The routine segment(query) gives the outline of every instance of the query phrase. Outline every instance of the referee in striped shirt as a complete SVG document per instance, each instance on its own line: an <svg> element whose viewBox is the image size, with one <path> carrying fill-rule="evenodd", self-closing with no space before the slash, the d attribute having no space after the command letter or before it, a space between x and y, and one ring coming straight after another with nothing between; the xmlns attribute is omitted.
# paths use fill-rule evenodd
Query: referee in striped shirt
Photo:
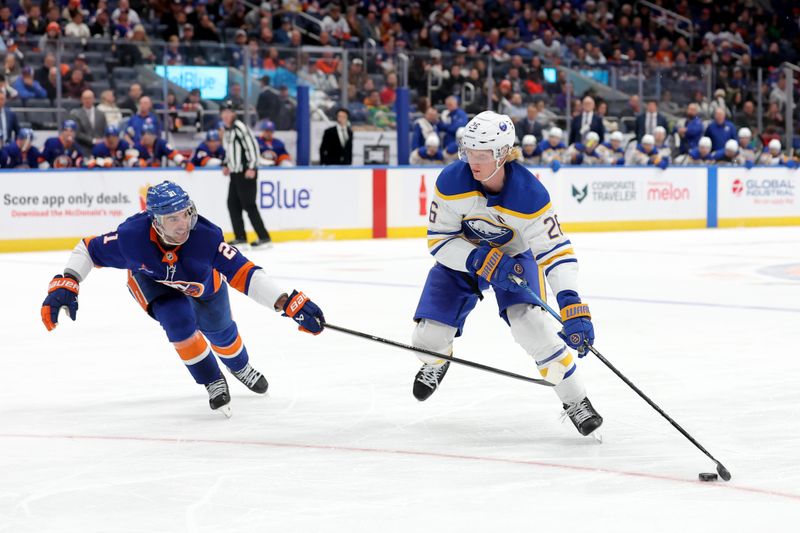
<svg viewBox="0 0 800 533"><path fill-rule="evenodd" d="M257 189L257 171L259 152L256 140L246 125L236 117L232 102L226 100L220 108L221 116L225 129L224 138L225 158L223 162L223 174L230 177L230 183L227 204L231 219L235 238L229 244L237 245L246 244L247 240L242 212L246 212L257 235L258 239L249 244L253 247L271 247L271 239L261 217L256 203Z"/></svg>

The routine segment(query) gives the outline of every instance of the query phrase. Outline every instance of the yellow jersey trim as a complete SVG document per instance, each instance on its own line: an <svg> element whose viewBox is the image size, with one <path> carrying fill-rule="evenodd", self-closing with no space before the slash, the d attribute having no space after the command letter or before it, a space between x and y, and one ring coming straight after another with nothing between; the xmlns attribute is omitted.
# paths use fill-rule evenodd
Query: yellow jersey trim
<svg viewBox="0 0 800 533"><path fill-rule="evenodd" d="M531 214L527 214L519 212L506 208L499 206L489 206L488 209L494 209L503 213L514 216L519 218L528 219L533 219L538 217L551 208L551 204L549 201L547 204L537 211Z"/></svg>
<svg viewBox="0 0 800 533"><path fill-rule="evenodd" d="M482 193L478 191L469 191L453 195L446 195L441 192L436 186L435 188L435 194L441 198L445 200L455 200L467 198L475 196L479 196L483 197Z"/></svg>

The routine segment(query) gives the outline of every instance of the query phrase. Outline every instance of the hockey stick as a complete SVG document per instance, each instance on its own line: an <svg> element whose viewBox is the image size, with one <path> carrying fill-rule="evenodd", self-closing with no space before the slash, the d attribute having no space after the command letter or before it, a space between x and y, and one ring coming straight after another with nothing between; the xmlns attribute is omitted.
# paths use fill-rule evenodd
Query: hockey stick
<svg viewBox="0 0 800 533"><path fill-rule="evenodd" d="M533 378L474 362L446 355L379 337L374 335L349 329L331 324L326 322L324 326L333 330L381 343L408 350L421 353L441 359L467 366L488 372L532 383L549 387L555 386L555 384L545 380Z"/></svg>
<svg viewBox="0 0 800 533"><path fill-rule="evenodd" d="M598 351L590 344L586 342L584 347L590 351L615 374L685 437L717 465L716 471L723 480L728 481L731 479L731 474L723 464L715 458L696 440L674 420L634 384L613 365ZM525 280L513 275L509 275L509 279L516 284L526 290L529 295L543 308L551 314L559 323L563 325L560 315L557 313L536 294L527 284Z"/></svg>

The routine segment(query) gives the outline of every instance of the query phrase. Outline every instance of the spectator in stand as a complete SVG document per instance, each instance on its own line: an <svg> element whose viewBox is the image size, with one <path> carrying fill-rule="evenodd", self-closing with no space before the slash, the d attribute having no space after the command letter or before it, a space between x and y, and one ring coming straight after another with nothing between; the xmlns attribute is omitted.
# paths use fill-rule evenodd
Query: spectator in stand
<svg viewBox="0 0 800 533"><path fill-rule="evenodd" d="M87 90L81 94L81 106L72 110L70 114L72 119L76 122L77 126L76 134L77 142L85 153L91 153L94 144L104 135L107 125L105 114L95 107L95 97L93 91Z"/></svg>
<svg viewBox="0 0 800 533"><path fill-rule="evenodd" d="M781 74L777 82L769 94L769 104L777 104L780 111L783 111L786 105L788 98L785 75Z"/></svg>
<svg viewBox="0 0 800 533"><path fill-rule="evenodd" d="M55 55L51 53L46 53L43 58L43 64L39 67L35 69L34 74L34 78L47 90L46 84L50 73L50 69L56 66L56 59Z"/></svg>
<svg viewBox="0 0 800 533"><path fill-rule="evenodd" d="M194 165L175 149L165 140L158 137L159 133L153 124L149 123L144 123L141 128L141 134L139 140L135 145L135 150L137 153L139 167L161 167L163 158L176 164L175 165L183 167L190 172L194 169Z"/></svg>
<svg viewBox="0 0 800 533"><path fill-rule="evenodd" d="M42 153L42 156L51 168L77 168L82 166L83 162L83 155L75 143L75 134L77 127L76 123L72 119L67 119L62 124L61 130L57 136L49 138L45 141Z"/></svg>
<svg viewBox="0 0 800 533"><path fill-rule="evenodd" d="M261 83L261 88L256 105L256 112L259 119L263 119L272 117L276 115L279 107L278 94L270 86L270 76L263 76L260 81Z"/></svg>
<svg viewBox="0 0 800 533"><path fill-rule="evenodd" d="M100 97L100 101L97 107L98 111L102 112L105 117L107 125L112 126L119 127L123 118L120 108L116 105L114 92L108 89L101 92Z"/></svg>
<svg viewBox="0 0 800 533"><path fill-rule="evenodd" d="M198 41L213 42L221 42L218 30L210 16L206 14L200 17L197 31L196 32L196 38Z"/></svg>
<svg viewBox="0 0 800 533"><path fill-rule="evenodd" d="M82 93L90 87L84 78L84 74L82 70L74 69L70 71L68 78L64 80L63 87L62 96L68 98L79 99Z"/></svg>
<svg viewBox="0 0 800 533"><path fill-rule="evenodd" d="M585 138L588 131L593 131L598 134L600 141L604 140L605 132L601 117L595 113L595 102L593 97L586 95L581 102L581 113L573 118L571 124L569 140L570 144L574 144Z"/></svg>
<svg viewBox="0 0 800 533"><path fill-rule="evenodd" d="M445 103L446 109L441 115L440 121L437 127L440 132L444 133L444 144L447 145L455 141L455 134L459 127L465 127L469 120L466 112L459 107L457 96L451 95L446 98Z"/></svg>
<svg viewBox="0 0 800 533"><path fill-rule="evenodd" d="M203 48L197 44L194 27L192 24L186 23L183 28L183 34L182 41L183 45L182 50L182 56L186 59L186 63L190 65L205 65L207 62L204 53Z"/></svg>
<svg viewBox="0 0 800 533"><path fill-rule="evenodd" d="M130 8L129 0L119 0L117 7L111 14L111 19L116 23L118 22L121 14L125 13L130 24L136 25L141 23L141 18L137 12Z"/></svg>
<svg viewBox="0 0 800 533"><path fill-rule="evenodd" d="M19 98L23 100L23 104L27 99L35 98L46 99L48 96L46 91L34 78L32 67L27 66L22 69L22 75L13 83L13 87L16 91Z"/></svg>
<svg viewBox="0 0 800 533"><path fill-rule="evenodd" d="M712 143L712 151L720 150L724 148L726 142L731 139L736 140L737 138L736 129L733 123L726 119L726 110L718 106L714 112L714 116L713 120L706 129L705 135L711 139Z"/></svg>
<svg viewBox="0 0 800 533"><path fill-rule="evenodd" d="M511 96L510 100L503 99L500 108L500 113L507 115L514 121L519 121L527 116L527 107L523 102L521 93L515 91Z"/></svg>
<svg viewBox="0 0 800 533"><path fill-rule="evenodd" d="M781 112L779 104L776 102L771 102L764 116L764 120L763 120L765 132L776 134L783 133L785 125L785 114Z"/></svg>
<svg viewBox="0 0 800 533"><path fill-rule="evenodd" d="M396 91L398 82L396 73L390 73L386 76L384 88L380 92L380 99L382 104L388 106L393 106L396 99Z"/></svg>
<svg viewBox="0 0 800 533"><path fill-rule="evenodd" d="M71 18L71 22L65 25L64 32L65 37L70 37L80 39L89 39L91 36L91 32L88 26L84 21L84 14L82 10L78 9L73 12Z"/></svg>
<svg viewBox="0 0 800 533"><path fill-rule="evenodd" d="M515 130L518 136L523 137L527 135L533 135L537 140L543 137L543 129L542 125L538 120L538 110L535 104L529 103L526 109L526 117L518 121L515 125Z"/></svg>
<svg viewBox="0 0 800 533"><path fill-rule="evenodd" d="M412 151L410 158L410 164L415 165L435 165L439 166L444 164L444 156L442 151L440 148L440 141L439 136L435 134L432 134L425 140L424 145Z"/></svg>
<svg viewBox="0 0 800 533"><path fill-rule="evenodd" d="M28 20L26 16L20 14L15 21L15 33L13 39L16 45L25 49L31 49L37 47L39 38L28 32ZM6 44L8 45L8 40Z"/></svg>
<svg viewBox="0 0 800 533"><path fill-rule="evenodd" d="M225 158L225 151L221 143L221 138L218 130L211 130L206 132L204 141L200 143L193 153L190 161L197 167L216 167L221 166Z"/></svg>
<svg viewBox="0 0 800 533"><path fill-rule="evenodd" d="M758 122L755 104L752 100L746 100L743 104L742 109L743 110L736 115L736 126L749 128L752 132L757 132L757 126Z"/></svg>
<svg viewBox="0 0 800 533"><path fill-rule="evenodd" d="M233 105L234 111L238 112L242 112L244 109L244 99L242 95L242 88L241 84L237 82L230 83L228 99ZM198 102L199 102L200 93L198 88L197 92Z"/></svg>
<svg viewBox="0 0 800 533"><path fill-rule="evenodd" d="M4 69L3 73L8 82L13 85L21 74L21 69L18 61L17 60L16 56L12 54L7 54L4 60Z"/></svg>
<svg viewBox="0 0 800 533"><path fill-rule="evenodd" d="M543 31L541 38L536 39L530 43L529 47L532 51L548 60L553 60L560 59L562 50L561 43L555 39L552 31L548 29Z"/></svg>
<svg viewBox="0 0 800 533"><path fill-rule="evenodd" d="M33 169L42 168L47 168L48 166L40 152L33 144L34 132L28 128L22 128L14 141L11 141L0 149L0 168L8 169L19 168L29 168Z"/></svg>
<svg viewBox="0 0 800 533"><path fill-rule="evenodd" d="M7 100L10 99L16 98L18 95L17 91L11 86L7 84L6 80L4 75L0 74L0 91L5 95Z"/></svg>
<svg viewBox="0 0 800 533"><path fill-rule="evenodd" d="M84 79L88 82L94 81L94 77L90 68L87 62L86 55L83 53L78 53L76 57L74 62L73 69L81 70L84 74Z"/></svg>
<svg viewBox="0 0 800 533"><path fill-rule="evenodd" d="M714 91L714 98L709 104L709 114L713 117L715 114L717 108L724 109L726 116L732 115L725 98L726 96L726 91L721 88Z"/></svg>
<svg viewBox="0 0 800 533"><path fill-rule="evenodd" d="M320 163L323 165L352 165L353 133L349 121L349 111L342 108L337 111L336 116L336 124L324 131L323 137L320 148Z"/></svg>
<svg viewBox="0 0 800 533"><path fill-rule="evenodd" d="M675 130L680 138L679 153L686 154L692 149L696 148L699 141L703 134L703 122L699 116L699 106L695 103L690 103L687 106L685 119L683 125L678 126Z"/></svg>
<svg viewBox="0 0 800 533"><path fill-rule="evenodd" d="M91 35L94 38L99 38L108 40L112 39L114 34L110 18L106 9L98 9L95 15L93 23L89 26Z"/></svg>
<svg viewBox="0 0 800 533"><path fill-rule="evenodd" d="M411 149L413 150L424 145L426 139L432 134L436 134L439 121L439 113L433 106L426 108L424 116L416 120L414 123L411 142Z"/></svg>
<svg viewBox="0 0 800 533"><path fill-rule="evenodd" d="M120 131L118 127L113 125L108 125L103 132L103 137L96 142L92 148L91 152L91 156L86 167L93 168L131 167L138 163L137 152L133 150L126 140L120 138Z"/></svg>
<svg viewBox="0 0 800 533"><path fill-rule="evenodd" d="M356 57L351 62L348 74L348 83L352 84L358 88L364 85L368 77L363 67L363 59Z"/></svg>
<svg viewBox="0 0 800 533"><path fill-rule="evenodd" d="M656 128L660 126L666 129L668 125L665 117L658 112L658 101L655 99L649 99L647 103L646 111L638 116L636 119L636 133L637 139L641 140L645 134L654 135Z"/></svg>
<svg viewBox="0 0 800 533"><path fill-rule="evenodd" d="M57 52L59 39L61 34L61 28L58 22L49 22L46 27L46 31L40 39L38 47L40 51L47 53L49 52L54 54Z"/></svg>
<svg viewBox="0 0 800 533"><path fill-rule="evenodd" d="M331 3L328 13L322 20L321 29L326 32L332 37L342 44L350 39L350 28L346 20L341 14L341 9L339 5L335 3Z"/></svg>
<svg viewBox="0 0 800 533"><path fill-rule="evenodd" d="M275 124L271 121L267 120L262 125L262 130L257 139L259 147L260 157L260 163L267 166L294 166L291 157L286 149L285 144L280 139L274 138Z"/></svg>
<svg viewBox="0 0 800 533"><path fill-rule="evenodd" d="M168 38L168 42L164 54L164 62L168 65L183 65L185 62L181 52L181 46L180 41L177 35L172 35Z"/></svg>
<svg viewBox="0 0 800 533"><path fill-rule="evenodd" d="M181 109L184 112L191 112L193 116L184 116L186 123L193 124L197 130L201 130L202 128L204 112L204 108L202 103L201 92L199 88L193 88L189 93L182 104Z"/></svg>
<svg viewBox="0 0 800 533"><path fill-rule="evenodd" d="M143 93L142 86L138 83L133 83L129 88L128 94L119 105L121 110L128 110L132 115L138 112L139 101Z"/></svg>
<svg viewBox="0 0 800 533"><path fill-rule="evenodd" d="M55 102L57 96L59 81L58 76L59 72L57 67L50 67L47 79L41 85L46 90L47 96L51 103Z"/></svg>
<svg viewBox="0 0 800 533"><path fill-rule="evenodd" d="M11 109L6 106L6 94L0 91L0 146L4 145L13 140L14 140L19 133L20 129L16 114Z"/></svg>
<svg viewBox="0 0 800 533"><path fill-rule="evenodd" d="M111 29L113 36L119 39L126 39L132 30L134 26L129 20L129 16L127 12L121 12L117 20L113 22L113 25Z"/></svg>
<svg viewBox="0 0 800 533"><path fill-rule="evenodd" d="M28 9L27 17L28 21L28 33L33 35L40 36L45 33L46 23L41 14L41 6L36 3L32 3Z"/></svg>
<svg viewBox="0 0 800 533"><path fill-rule="evenodd" d="M142 24L136 24L128 37L129 43L128 50L131 52L134 64L153 64L156 60L156 56L149 44L149 39L147 36L145 28Z"/></svg>
<svg viewBox="0 0 800 533"><path fill-rule="evenodd" d="M152 100L147 96L143 96L139 99L138 112L129 119L126 128L126 133L130 141L135 145L140 139L145 126L151 126L157 137L161 137L162 128L161 123L157 116L152 111Z"/></svg>

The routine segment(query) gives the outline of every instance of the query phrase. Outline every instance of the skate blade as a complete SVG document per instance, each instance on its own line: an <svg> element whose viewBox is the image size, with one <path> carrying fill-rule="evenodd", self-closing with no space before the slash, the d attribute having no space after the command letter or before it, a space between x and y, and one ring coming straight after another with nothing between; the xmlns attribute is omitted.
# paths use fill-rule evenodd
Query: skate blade
<svg viewBox="0 0 800 533"><path fill-rule="evenodd" d="M218 408L214 411L221 413L226 419L230 419L232 416L232 411L230 406L229 404Z"/></svg>
<svg viewBox="0 0 800 533"><path fill-rule="evenodd" d="M588 437L590 437L598 444L602 444L603 442L603 435L597 430L593 431Z"/></svg>

